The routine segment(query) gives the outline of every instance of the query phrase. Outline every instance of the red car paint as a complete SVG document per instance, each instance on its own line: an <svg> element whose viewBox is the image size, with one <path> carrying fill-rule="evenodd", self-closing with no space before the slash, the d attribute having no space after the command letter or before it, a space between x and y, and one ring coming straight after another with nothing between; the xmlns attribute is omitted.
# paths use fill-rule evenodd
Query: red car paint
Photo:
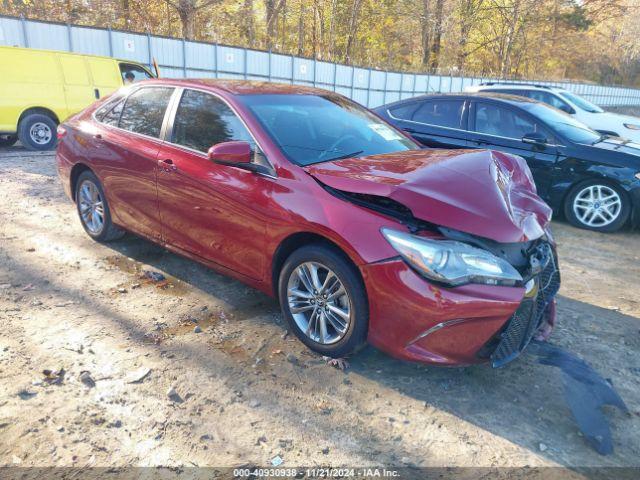
<svg viewBox="0 0 640 480"><path fill-rule="evenodd" d="M114 224L242 281L272 296L277 285L276 261L280 250L292 238L322 237L340 248L360 270L368 296L370 317L368 341L396 358L450 365L478 363L477 351L504 326L524 298L524 288L482 285L442 288L428 282L405 264L379 231L383 227L407 230L398 220L332 195L319 182L340 190L388 197L408 207L418 219L502 242L517 242L541 237L550 217L550 210L537 195L526 166L518 157L486 151L412 151L331 162L304 168L290 162L237 97L245 93L335 94L304 87L232 81L170 80L147 81L137 85L162 85L207 90L219 96L236 110L256 139L274 169L273 177L210 161L207 156L157 139L141 136L99 123L92 116L99 103L67 121L57 152L58 170L67 195L73 199L73 182L81 168L91 168L104 187Z"/></svg>

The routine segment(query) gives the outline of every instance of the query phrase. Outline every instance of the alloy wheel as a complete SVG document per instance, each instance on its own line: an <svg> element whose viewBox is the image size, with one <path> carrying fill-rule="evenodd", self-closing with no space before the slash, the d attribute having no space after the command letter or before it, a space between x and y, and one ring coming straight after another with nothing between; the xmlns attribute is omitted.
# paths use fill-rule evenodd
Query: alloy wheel
<svg viewBox="0 0 640 480"><path fill-rule="evenodd" d="M29 131L29 135L31 139L35 144L40 145L46 145L50 143L53 137L53 133L49 125L42 122L36 122L30 127Z"/></svg>
<svg viewBox="0 0 640 480"><path fill-rule="evenodd" d="M289 278L287 290L287 297L289 309L294 320L301 331L309 338L315 342L325 345L336 343L347 333L352 318L352 303L348 293L338 275L325 265L317 262L306 262L301 264L293 270Z"/></svg>
<svg viewBox="0 0 640 480"><path fill-rule="evenodd" d="M104 227L104 204L102 196L96 184L89 180L84 180L79 189L79 205L80 215L83 223L92 235L99 235L102 231Z"/></svg>
<svg viewBox="0 0 640 480"><path fill-rule="evenodd" d="M575 197L573 203L573 210L576 217L581 223L590 227L604 227L609 225L615 221L620 215L622 208L622 200L617 192L609 186L596 184L588 186L579 191Z"/></svg>

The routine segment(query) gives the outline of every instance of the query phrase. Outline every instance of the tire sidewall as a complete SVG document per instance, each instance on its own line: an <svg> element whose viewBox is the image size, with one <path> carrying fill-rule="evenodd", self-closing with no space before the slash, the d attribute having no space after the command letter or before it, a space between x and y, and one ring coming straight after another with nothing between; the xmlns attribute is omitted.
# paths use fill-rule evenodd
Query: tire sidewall
<svg viewBox="0 0 640 480"><path fill-rule="evenodd" d="M18 130L18 136L22 144L29 150L42 151L50 150L54 149L57 143L56 131L57 127L56 122L48 116L43 114L30 114L21 121ZM36 143L31 139L30 132L31 127L37 123L44 123L51 129L52 135L51 141L46 144L40 144Z"/></svg>
<svg viewBox="0 0 640 480"><path fill-rule="evenodd" d="M369 315L368 310L368 302L365 288L356 268L349 259L335 249L321 244L313 244L301 248L293 252L285 262L280 272L278 286L278 295L283 315L291 331L308 347L312 350L323 355L338 358L351 354L364 344L367 335ZM309 338L299 328L290 312L287 293L289 279L294 270L301 264L310 261L321 263L331 269L339 278L346 290L351 301L352 319L346 333L338 342L328 345L318 343Z"/></svg>
<svg viewBox="0 0 640 480"><path fill-rule="evenodd" d="M75 190L76 207L80 222L86 233L93 239L97 241L106 241L109 233L110 227L112 225L111 220L110 211L105 193L99 180L91 171L84 171L78 177ZM85 181L91 181L97 187L102 198L104 210L104 220L103 227L100 233L96 235L89 230L83 221L80 209L80 200L79 202L80 188Z"/></svg>
<svg viewBox="0 0 640 480"><path fill-rule="evenodd" d="M580 183L572 188L566 198L564 208L564 213L567 220L573 225L579 228L600 232L611 233L619 230L624 227L630 217L631 209L631 203L625 191L613 183L603 180L589 180ZM622 203L620 214L614 222L602 227L596 227L587 225L581 222L574 213L573 205L576 197L581 190L592 185L602 185L612 189L619 195Z"/></svg>

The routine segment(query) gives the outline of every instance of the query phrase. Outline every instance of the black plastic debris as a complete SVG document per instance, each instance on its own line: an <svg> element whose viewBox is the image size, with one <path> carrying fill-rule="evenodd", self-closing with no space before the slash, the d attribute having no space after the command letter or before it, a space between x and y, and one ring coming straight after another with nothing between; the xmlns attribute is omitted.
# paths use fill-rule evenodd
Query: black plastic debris
<svg viewBox="0 0 640 480"><path fill-rule="evenodd" d="M537 357L539 363L560 368L562 372L562 376L565 399L580 430L591 446L600 454L607 455L613 453L613 443L608 422L601 408L604 404L615 406L629 414L627 406L611 384L600 376L597 372L584 361L573 354L553 344L536 341L531 341L527 351Z"/></svg>

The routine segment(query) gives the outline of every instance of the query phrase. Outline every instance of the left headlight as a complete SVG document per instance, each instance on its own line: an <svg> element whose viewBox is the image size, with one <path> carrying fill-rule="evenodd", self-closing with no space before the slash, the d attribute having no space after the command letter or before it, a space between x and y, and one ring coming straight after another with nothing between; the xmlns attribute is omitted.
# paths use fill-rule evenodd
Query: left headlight
<svg viewBox="0 0 640 480"><path fill-rule="evenodd" d="M512 286L523 279L521 275L510 263L486 251L461 242L445 240L433 240L387 228L382 228L381 232L386 239L407 263L428 279L454 286L471 283Z"/></svg>
<svg viewBox="0 0 640 480"><path fill-rule="evenodd" d="M640 130L640 125L635 124L631 124L625 123L624 126L629 129L634 130Z"/></svg>

